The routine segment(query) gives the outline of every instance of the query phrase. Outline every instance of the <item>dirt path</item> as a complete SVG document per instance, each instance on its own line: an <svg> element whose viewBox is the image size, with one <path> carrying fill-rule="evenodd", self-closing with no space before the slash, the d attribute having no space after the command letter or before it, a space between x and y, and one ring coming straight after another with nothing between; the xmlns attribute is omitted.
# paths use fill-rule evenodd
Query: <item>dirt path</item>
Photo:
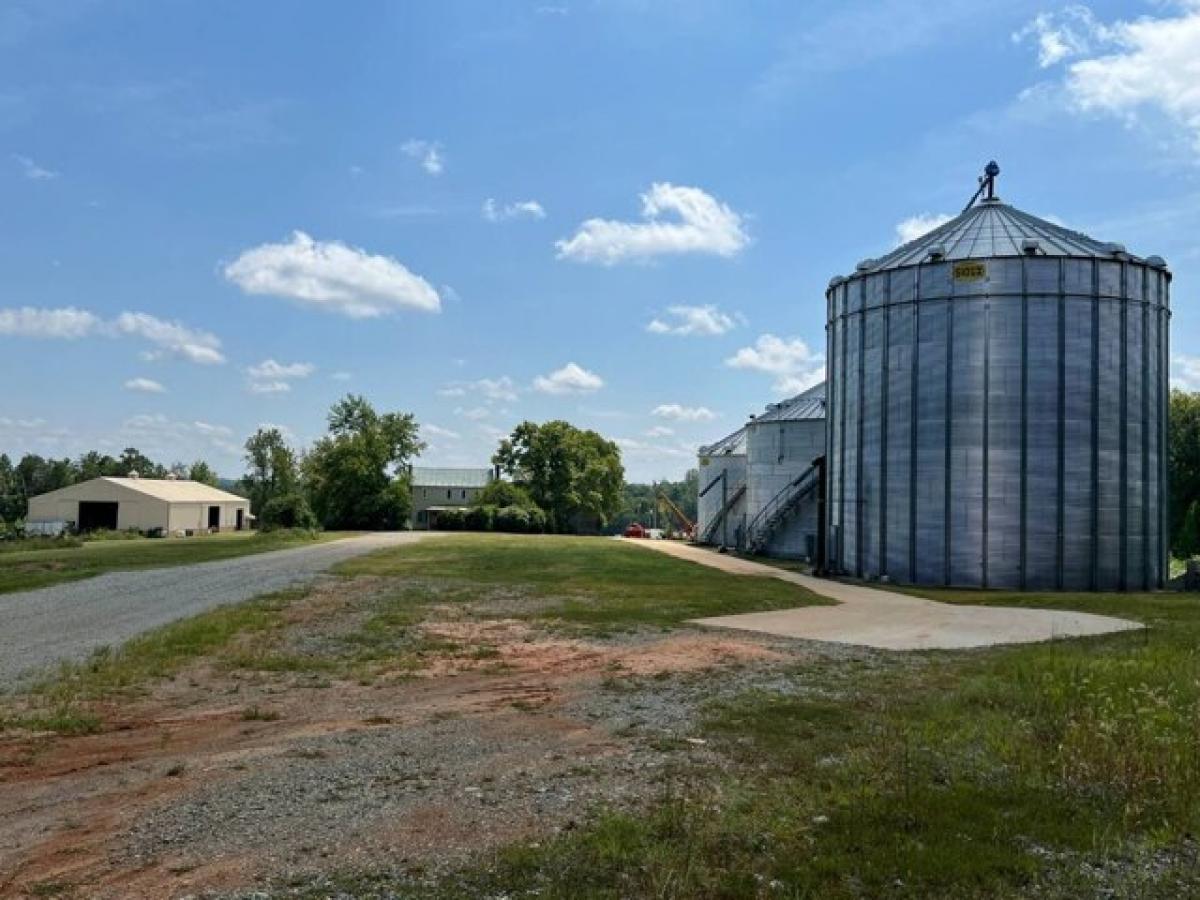
<svg viewBox="0 0 1200 900"><path fill-rule="evenodd" d="M736 692L820 652L754 635L688 630L585 639L568 637L510 619L473 620L449 615L417 626L430 638L456 647L429 655L420 671L373 672L369 678L328 678L316 673L233 670L207 660L152 686L147 695L111 704L100 734L69 738L30 734L0 738L0 897L171 898L260 889L282 882L320 883L328 874L387 869L406 877L433 878L490 848L576 826L596 806L631 805L652 798L679 763L708 763L706 741L693 737L697 710L718 691ZM327 580L289 611L291 624L278 639L293 644L328 639L389 587L372 579Z"/></svg>
<svg viewBox="0 0 1200 900"><path fill-rule="evenodd" d="M632 544L735 574L767 576L798 584L812 592L839 601L836 605L697 619L696 624L764 633L778 636L834 642L892 650L958 649L1103 634L1142 628L1138 623L1114 617L1066 611L945 604L894 592L817 578L673 541L630 540Z"/></svg>
<svg viewBox="0 0 1200 900"><path fill-rule="evenodd" d="M0 686L14 681L25 673L63 659L81 660L100 646L116 646L145 631L226 603L234 603L304 582L337 563L371 551L421 539L425 532L399 532L373 534L225 560L159 569L107 573L97 577L26 592L0 594Z"/></svg>

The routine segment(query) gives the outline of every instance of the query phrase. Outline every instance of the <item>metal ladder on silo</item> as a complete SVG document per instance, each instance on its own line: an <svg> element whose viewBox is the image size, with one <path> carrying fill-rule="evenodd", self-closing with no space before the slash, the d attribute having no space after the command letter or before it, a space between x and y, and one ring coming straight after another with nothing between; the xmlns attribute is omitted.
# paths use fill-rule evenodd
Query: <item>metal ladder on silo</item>
<svg viewBox="0 0 1200 900"><path fill-rule="evenodd" d="M710 543L716 532L718 527L736 504L746 492L746 484L744 482L728 497L723 505L697 539L699 543ZM726 476L724 472L718 476L698 495L702 497L719 482L724 480Z"/></svg>
<svg viewBox="0 0 1200 900"><path fill-rule="evenodd" d="M746 551L751 554L760 554L766 549L773 535L795 512L803 500L816 492L821 483L821 465L819 461L794 479L773 497L756 515L747 528Z"/></svg>

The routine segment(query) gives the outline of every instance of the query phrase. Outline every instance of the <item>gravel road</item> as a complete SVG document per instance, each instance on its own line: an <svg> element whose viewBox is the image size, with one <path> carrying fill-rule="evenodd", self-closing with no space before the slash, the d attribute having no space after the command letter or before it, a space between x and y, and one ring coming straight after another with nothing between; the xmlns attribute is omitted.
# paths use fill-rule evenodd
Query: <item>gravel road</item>
<svg viewBox="0 0 1200 900"><path fill-rule="evenodd" d="M229 603L240 602L260 594L276 591L309 580L338 562L372 551L420 540L424 533L399 532L373 534L219 561L157 569L108 573L97 577L26 592L0 594L0 687L34 670L63 659L80 660L102 645L116 646L142 632Z"/></svg>

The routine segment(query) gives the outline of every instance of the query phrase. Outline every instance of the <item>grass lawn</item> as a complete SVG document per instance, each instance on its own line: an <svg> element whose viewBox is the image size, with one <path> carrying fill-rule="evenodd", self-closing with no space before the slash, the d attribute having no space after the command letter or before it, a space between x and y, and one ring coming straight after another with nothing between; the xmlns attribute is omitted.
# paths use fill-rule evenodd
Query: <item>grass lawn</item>
<svg viewBox="0 0 1200 900"><path fill-rule="evenodd" d="M789 686L712 703L699 733L726 756L727 765L680 772L644 810L600 812L587 827L549 841L513 845L479 868L403 896L534 895L544 898L653 896L666 898L1087 897L1169 898L1200 895L1200 726L1200 597L1175 594L1024 594L931 590L918 592L941 601L1083 610L1126 616L1149 624L1145 632L970 652L878 655L879 664L859 667L838 658L794 671Z"/></svg>
<svg viewBox="0 0 1200 900"><path fill-rule="evenodd" d="M288 531L264 533L250 532L220 534L181 538L114 540L86 542L81 546L61 549L24 551L0 553L0 593L29 590L64 582L88 578L111 571L166 567L231 558L350 536L346 533L320 533L313 535Z"/></svg>
<svg viewBox="0 0 1200 900"><path fill-rule="evenodd" d="M511 588L552 601L526 617L562 622L584 633L642 626L669 627L693 618L821 604L830 602L800 587L776 579L732 575L603 538L482 534L433 539L352 559L336 566L334 572L347 575L407 576L489 588Z"/></svg>

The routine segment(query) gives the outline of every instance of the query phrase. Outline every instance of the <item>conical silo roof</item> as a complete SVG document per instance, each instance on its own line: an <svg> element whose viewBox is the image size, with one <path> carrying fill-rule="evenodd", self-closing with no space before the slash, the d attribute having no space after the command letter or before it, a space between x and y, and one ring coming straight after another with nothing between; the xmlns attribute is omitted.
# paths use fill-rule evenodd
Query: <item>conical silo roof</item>
<svg viewBox="0 0 1200 900"><path fill-rule="evenodd" d="M930 262L972 260L1000 257L1038 256L1107 259L1122 258L1135 260L1157 268L1166 268L1162 258L1152 256L1143 260L1128 253L1122 244L1105 242L1033 215L1004 202L992 193L995 175L999 173L999 167L992 163L980 190L961 214L918 238L901 246L878 258L864 260L857 265L854 275L862 275ZM986 188L987 196L975 203Z"/></svg>

